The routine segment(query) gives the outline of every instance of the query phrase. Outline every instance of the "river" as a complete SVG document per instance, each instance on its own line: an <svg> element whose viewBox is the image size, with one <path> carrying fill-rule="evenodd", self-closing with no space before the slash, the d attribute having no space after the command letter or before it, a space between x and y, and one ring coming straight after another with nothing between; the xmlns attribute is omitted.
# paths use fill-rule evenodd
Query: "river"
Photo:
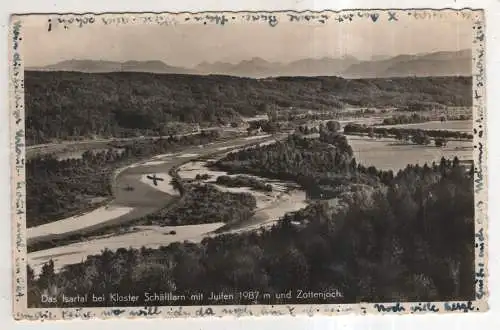
<svg viewBox="0 0 500 330"><path fill-rule="evenodd" d="M215 184L216 177L228 174L222 171L212 171L206 167L206 160L198 161L200 157L207 159L210 155L228 152L247 147L251 144L265 145L275 141L274 136L266 136L239 138L233 140L188 148L179 153L159 155L128 166L116 172L113 188L114 200L107 205L86 214L27 229L28 242L36 242L65 237L72 234L89 232L97 228L130 221L156 211L179 194L171 184L170 169L179 166L179 175L186 179L195 179L197 174L207 174L211 177L201 180L206 184L214 184L217 188L234 192L249 192L257 199L257 209L252 220L235 228L231 228L230 232L242 232L272 225L286 213L298 210L306 206L306 193L292 183L259 178L273 186L272 192L261 192L246 188L229 188ZM56 269L85 260L89 255L98 254L104 249L137 248L144 246L152 248L183 241L200 242L203 238L215 235L214 231L220 230L224 223L218 223L184 226L137 226L130 232L119 234L113 234L90 238L85 241L33 252L28 254L28 262L37 273L42 265L52 258ZM456 155L461 159L472 159L472 143L468 141L450 141L446 147L406 145L391 139L371 139L367 137L347 136L357 161L367 166L373 165L380 169L400 170L408 164L438 162L442 155L450 159ZM163 180L156 185L149 178L152 174Z"/></svg>
<svg viewBox="0 0 500 330"><path fill-rule="evenodd" d="M160 155L128 166L117 171L113 188L115 199L107 205L85 214L27 229L28 239L31 243L66 237L72 234L90 232L97 228L133 220L155 211L162 207L179 193L170 184L171 178L168 173L172 167L181 165L180 172L181 177L188 178L185 173L190 169L191 175L206 173L214 174L201 163L191 162L201 156L205 157L215 153L227 152L257 143L262 144L274 143L275 137L267 135L259 137L242 138L189 148L180 153ZM203 238L214 235L214 231L225 225L223 222L218 223L184 226L136 226L132 231L122 234L111 234L90 238L85 241L28 253L28 264L38 273L42 265L52 259L57 271L66 265L82 262L90 255L98 254L105 249L115 250L121 248L139 248L143 246L152 248L183 241L200 242ZM261 178L273 186L273 192L263 193L246 188L227 188L216 185L219 189L225 189L236 192L245 191L254 195L257 201L257 208L253 221L231 230L239 232L254 229L272 224L287 212L295 211L306 206L306 193L292 184ZM164 180L155 185L152 180L148 179L152 175ZM205 184L214 184L209 179ZM227 175L224 171L216 175ZM212 176L211 180L215 180L217 176Z"/></svg>

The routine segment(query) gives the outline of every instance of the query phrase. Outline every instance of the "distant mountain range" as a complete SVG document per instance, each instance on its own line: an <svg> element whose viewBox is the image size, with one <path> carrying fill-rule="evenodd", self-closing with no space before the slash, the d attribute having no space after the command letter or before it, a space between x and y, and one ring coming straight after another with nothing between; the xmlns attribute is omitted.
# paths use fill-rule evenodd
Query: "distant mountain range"
<svg viewBox="0 0 500 330"><path fill-rule="evenodd" d="M452 76L459 75L470 76L472 73L472 52L470 49L453 52L439 52L415 55L401 55L386 59L374 61L364 61L351 65L347 70L342 73L342 77L351 78L395 77L408 76Z"/></svg>
<svg viewBox="0 0 500 330"><path fill-rule="evenodd" d="M41 71L73 71L94 73L103 72L117 72L121 71L128 72L151 72L156 73L197 74L197 72L189 69L178 67L170 66L159 60L149 61L132 61L120 62L96 60L67 60L55 64L42 67L32 68L26 68L26 70Z"/></svg>
<svg viewBox="0 0 500 330"><path fill-rule="evenodd" d="M267 61L258 57L242 61L236 64L221 62L209 63L204 61L192 69L172 66L158 60L152 61L132 61L122 62L90 60L68 60L44 67L32 68L26 70L47 71L113 72L123 71L128 72L148 72L168 74L198 74L202 75L213 74L258 78L277 76L339 76L347 78L401 77L408 76L470 76L472 72L472 53L470 49L453 52L447 51L413 55L400 55L393 57L375 56L367 61L361 61L351 56L336 58L301 59L287 64Z"/></svg>

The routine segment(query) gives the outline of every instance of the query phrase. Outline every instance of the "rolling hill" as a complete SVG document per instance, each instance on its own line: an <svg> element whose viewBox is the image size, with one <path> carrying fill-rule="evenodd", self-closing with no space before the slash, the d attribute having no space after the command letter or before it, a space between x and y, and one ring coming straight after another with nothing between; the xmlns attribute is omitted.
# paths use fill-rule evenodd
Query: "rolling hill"
<svg viewBox="0 0 500 330"><path fill-rule="evenodd" d="M54 139L65 139L79 137L103 136L164 135L167 124L177 123L226 124L240 120L242 116L252 116L266 113L268 105L278 108L296 108L327 111L335 111L344 107L405 107L410 106L416 110L435 105L468 106L472 104L471 77L442 77L374 79L345 79L338 77L287 77L263 79L256 79L215 75L192 75L160 74L137 72L88 73L76 72L50 72L26 71L25 76L26 128L27 144L47 143Z"/></svg>

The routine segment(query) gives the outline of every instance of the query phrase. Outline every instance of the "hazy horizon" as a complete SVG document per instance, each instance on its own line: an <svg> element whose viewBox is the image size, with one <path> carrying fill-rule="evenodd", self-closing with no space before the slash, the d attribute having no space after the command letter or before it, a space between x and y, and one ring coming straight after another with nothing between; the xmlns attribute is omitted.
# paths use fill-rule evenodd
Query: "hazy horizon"
<svg viewBox="0 0 500 330"><path fill-rule="evenodd" d="M245 61L250 61L256 59L260 59L272 63L276 63L281 65L285 65L293 63L297 61L304 60L340 59L350 57L352 57L360 61L384 61L399 56L420 56L428 54L444 52L453 52L455 51L443 50L437 50L429 53L414 53L412 54L406 53L391 55L374 55L370 58L364 59L360 59L352 55L348 54L338 57L330 57L326 56L320 57L308 57L300 58L287 62L283 62L271 61L261 57L257 56L249 58L244 58L235 62L223 61L216 60L211 62L205 61L200 62L190 67L185 67L179 66L179 68L193 69L204 63L212 64L221 63L225 63L235 65ZM127 60L123 60L119 61L102 58L97 59L89 58L72 58L40 66L29 66L27 67L35 68L48 66L70 61L82 61L105 62L114 62L118 63L135 62L149 62L160 61L168 65L172 65L169 63L159 59ZM470 48L456 50L455 52L467 51L471 51ZM375 58L380 57L382 58Z"/></svg>
<svg viewBox="0 0 500 330"><path fill-rule="evenodd" d="M119 62L132 61L150 61L159 60L171 66L192 68L203 62L222 62L234 64L257 57L269 62L288 63L303 59L318 58L339 58L351 55L359 60L369 60L374 57L389 57L446 51L458 51L472 48L472 20L451 13L442 17L438 16L420 20L399 14L397 22L391 22L386 19L374 23L370 18L358 19L345 23L338 23L330 20L325 25L297 23L282 20L275 28L265 24L243 22L229 24L225 26L184 23L173 25L140 24L114 25L95 24L81 27L74 26L66 30L60 26L48 32L46 16L31 16L23 18L23 58L25 67L41 67L69 60L98 60Z"/></svg>

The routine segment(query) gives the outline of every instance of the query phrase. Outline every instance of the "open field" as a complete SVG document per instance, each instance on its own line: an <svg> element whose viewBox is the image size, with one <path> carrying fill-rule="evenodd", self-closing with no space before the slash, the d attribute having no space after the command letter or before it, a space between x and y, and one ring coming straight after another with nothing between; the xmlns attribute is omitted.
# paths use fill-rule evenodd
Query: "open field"
<svg viewBox="0 0 500 330"><path fill-rule="evenodd" d="M420 123L405 124L391 125L381 125L378 127L391 128L393 127L398 128L407 128L429 130L446 130L466 132L468 133L472 132L473 126L472 120L455 120L453 121L443 121L445 122L437 121L432 121Z"/></svg>
<svg viewBox="0 0 500 330"><path fill-rule="evenodd" d="M437 163L443 157L451 159L456 156L461 160L472 160L473 145L471 141L449 141L446 147L437 147L431 144L427 146L411 144L406 144L391 138L374 139L363 136L351 136L347 136L349 143L353 149L356 160L360 163L367 166L374 166L378 169L385 170L392 170L397 171L404 168L409 164L418 164L422 166L426 163L431 164L433 161Z"/></svg>

